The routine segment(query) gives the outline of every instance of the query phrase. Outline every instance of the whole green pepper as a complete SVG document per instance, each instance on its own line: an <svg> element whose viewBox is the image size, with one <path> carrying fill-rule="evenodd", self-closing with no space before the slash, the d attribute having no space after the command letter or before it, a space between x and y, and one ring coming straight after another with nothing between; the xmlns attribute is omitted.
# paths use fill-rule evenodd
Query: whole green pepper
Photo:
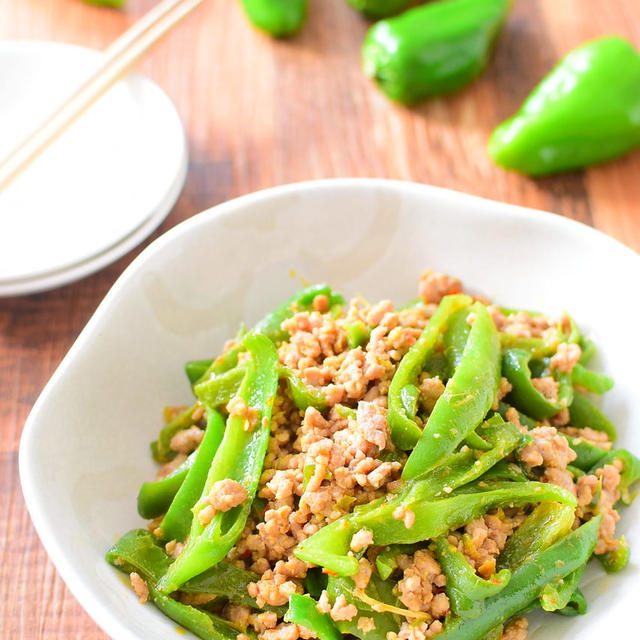
<svg viewBox="0 0 640 640"><path fill-rule="evenodd" d="M307 18L307 0L241 0L248 18L255 27L276 38L291 36L300 31Z"/></svg>
<svg viewBox="0 0 640 640"><path fill-rule="evenodd" d="M402 11L410 4L411 0L346 0L350 5L368 18L378 19L390 16L398 13Z"/></svg>
<svg viewBox="0 0 640 640"><path fill-rule="evenodd" d="M208 409L208 424L203 438L197 450L195 459L174 499L159 526L164 540L172 540L183 541L190 530L193 515L191 510L202 493L212 461L223 437L225 426L221 415L213 409Z"/></svg>
<svg viewBox="0 0 640 640"><path fill-rule="evenodd" d="M385 94L394 100L404 103L411 104L428 97L452 92L466 85L478 76L486 66L495 40L511 6L511 0L449 0L430 3L407 11L396 17L379 21L367 32L362 49L363 67L366 75L374 79Z"/></svg>
<svg viewBox="0 0 640 640"><path fill-rule="evenodd" d="M587 42L571 52L546 76L525 101L518 112L495 129L489 141L489 152L495 162L503 167L534 176L581 168L604 162L640 146L640 92L640 54L628 41L616 36L609 36Z"/></svg>
<svg viewBox="0 0 640 640"><path fill-rule="evenodd" d="M242 342L252 357L247 362L247 371L237 396L256 412L256 425L251 429L246 429L246 419L242 416L229 415L222 442L216 451L202 495L205 499L215 482L230 478L244 486L248 500L226 512L217 512L207 526L202 525L197 516L199 511L207 505L202 499L195 506L190 536L185 547L158 584L161 593L170 593L191 578L201 573L224 558L244 529L259 482L270 435L271 416L278 384L278 355L273 342L263 335L250 332Z"/></svg>
<svg viewBox="0 0 640 640"><path fill-rule="evenodd" d="M498 625L519 613L537 600L545 586L551 582L565 577L584 566L590 557L597 541L598 528L601 521L601 516L597 516L543 551L535 554L513 571L510 582L500 593L485 600L482 613L473 619L452 618L447 621L442 632L438 636L438 640L475 640L483 637Z"/></svg>
<svg viewBox="0 0 640 640"><path fill-rule="evenodd" d="M459 309L470 306L472 300L468 295L451 295L443 298L438 307L418 339L401 360L391 381L388 396L388 420L392 439L395 445L402 449L411 449L420 438L422 432L414 420L415 416L407 412L407 405L403 397L403 391L409 384L414 387L428 357L433 351L439 338L446 329L451 316Z"/></svg>
<svg viewBox="0 0 640 640"><path fill-rule="evenodd" d="M483 420L494 401L500 378L500 345L497 329L485 306L480 303L475 303L468 309L475 316L458 366L446 385L444 392L438 399L421 434L420 440L416 444L405 465L402 475L402 479L409 479L428 472L443 461ZM388 398L391 399L391 387Z"/></svg>

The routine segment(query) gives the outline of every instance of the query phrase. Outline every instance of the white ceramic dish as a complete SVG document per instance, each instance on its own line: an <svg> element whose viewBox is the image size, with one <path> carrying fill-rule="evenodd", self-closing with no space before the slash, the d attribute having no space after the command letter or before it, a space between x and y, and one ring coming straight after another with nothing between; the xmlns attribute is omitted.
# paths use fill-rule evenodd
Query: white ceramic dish
<svg viewBox="0 0 640 640"><path fill-rule="evenodd" d="M174 106L159 87L142 76L132 75L111 89L21 175L0 194L0 296L28 293L60 285L92 272L121 256L150 233L170 211L180 192L186 175L187 155L184 131ZM101 54L92 50L62 43L20 41L0 43L0 158L6 154L72 92L98 64Z"/></svg>
<svg viewBox="0 0 640 640"><path fill-rule="evenodd" d="M640 432L632 427L640 421L640 400L636 388L639 353L636 324L640 313L639 297L630 294L630 284L640 282L640 261L635 253L593 229L550 214L497 203L427 186L377 180L334 180L291 185L253 194L218 206L175 227L147 248L117 281L44 390L27 421L20 448L20 466L23 491L38 533L67 585L97 623L115 639L178 638L174 624L151 606L140 606L120 575L102 561L105 550L124 532L143 523L136 514L135 499L140 483L154 473L147 446L158 430L162 405L183 403L190 395L181 367L186 360L214 354L242 319L250 324L300 286L290 270L311 281L327 281L347 295L361 293L372 299L390 298L398 303L414 296L419 272L428 267L458 275L468 287L509 305L553 311L568 309L601 347L598 365L616 377L616 389L606 397L604 408L620 427L622 445L640 452ZM605 637L630 638L640 589L640 509L637 503L625 512L619 530L627 535L633 550L631 565L619 576L607 577L595 566L585 579L590 608L588 616L570 619L547 615L544 630L534 630L531 638L596 640Z"/></svg>

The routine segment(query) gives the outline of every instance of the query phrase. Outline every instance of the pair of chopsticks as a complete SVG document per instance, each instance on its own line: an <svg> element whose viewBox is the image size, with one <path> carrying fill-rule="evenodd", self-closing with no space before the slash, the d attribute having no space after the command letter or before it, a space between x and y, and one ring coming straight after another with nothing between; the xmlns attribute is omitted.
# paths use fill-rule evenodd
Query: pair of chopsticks
<svg viewBox="0 0 640 640"><path fill-rule="evenodd" d="M111 87L124 76L143 54L176 24L200 4L204 0L162 0L134 24L105 50L105 56L101 65L82 86L78 89L4 159L0 161L0 192L15 178Z"/></svg>

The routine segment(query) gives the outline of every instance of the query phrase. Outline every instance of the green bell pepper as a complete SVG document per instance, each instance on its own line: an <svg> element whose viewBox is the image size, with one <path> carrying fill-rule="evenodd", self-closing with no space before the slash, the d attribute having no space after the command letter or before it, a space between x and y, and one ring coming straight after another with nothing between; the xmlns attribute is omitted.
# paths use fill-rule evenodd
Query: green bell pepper
<svg viewBox="0 0 640 640"><path fill-rule="evenodd" d="M396 17L379 21L367 32L362 49L363 67L366 75L374 79L385 94L392 99L404 103L411 104L428 97L452 92L469 83L479 75L486 66L495 40L511 6L511 0L449 0L429 3L409 10Z"/></svg>
<svg viewBox="0 0 640 640"><path fill-rule="evenodd" d="M242 0L245 12L251 23L260 30L276 38L292 36L300 31L306 20L308 11L307 0Z"/></svg>
<svg viewBox="0 0 640 640"><path fill-rule="evenodd" d="M320 612L317 608L317 603L309 596L295 593L290 596L288 610L284 618L286 622L292 622L300 625L314 632L319 640L342 640L342 635L335 626L331 618L328 614Z"/></svg>
<svg viewBox="0 0 640 640"><path fill-rule="evenodd" d="M374 19L378 19L394 15L404 10L411 2L411 0L346 0L348 4L368 18Z"/></svg>
<svg viewBox="0 0 640 640"><path fill-rule="evenodd" d="M628 41L616 36L607 36L587 42L568 54L533 91L516 114L498 126L491 135L488 149L493 160L500 166L534 176L582 168L601 163L628 152L640 145L640 91L640 54Z"/></svg>

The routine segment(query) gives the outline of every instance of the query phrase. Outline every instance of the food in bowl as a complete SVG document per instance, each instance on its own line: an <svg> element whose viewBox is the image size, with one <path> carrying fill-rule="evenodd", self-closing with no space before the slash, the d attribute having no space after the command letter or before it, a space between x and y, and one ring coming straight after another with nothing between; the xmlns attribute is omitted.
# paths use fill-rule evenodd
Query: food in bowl
<svg viewBox="0 0 640 640"><path fill-rule="evenodd" d="M501 307L463 292L457 278L428 271L421 276L418 298L397 309L388 299L372 304L359 297L348 302L326 285L308 287L264 317L252 330L241 329L216 359L188 362L185 368L196 399L191 406L164 410L167 423L151 446L152 456L162 465L155 480L142 484L137 508L151 525L129 532L107 552L107 561L128 574L141 603L150 600L165 614L203 639L336 640L347 634L366 640L523 639L528 631L525 614L536 609L572 616L585 613L588 606L579 586L586 563L595 555L607 571L620 571L630 558L627 543L615 535L618 504L632 501L631 485L640 478L640 460L628 451L614 448L615 427L588 396L610 390L613 380L586 367L596 348L566 312L556 316Z"/></svg>

